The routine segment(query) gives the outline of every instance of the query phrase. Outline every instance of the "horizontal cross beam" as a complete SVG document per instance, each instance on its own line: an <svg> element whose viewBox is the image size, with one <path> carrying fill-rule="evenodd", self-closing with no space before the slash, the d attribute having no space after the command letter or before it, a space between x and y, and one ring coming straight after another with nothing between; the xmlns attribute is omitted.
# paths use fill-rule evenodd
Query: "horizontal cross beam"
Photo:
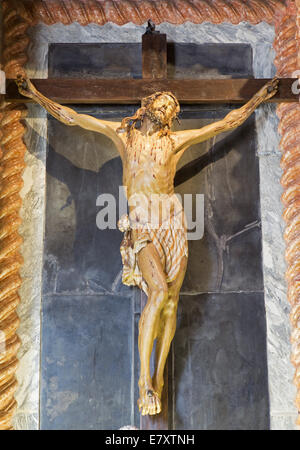
<svg viewBox="0 0 300 450"><path fill-rule="evenodd" d="M31 80L36 88L45 96L61 104L139 104L141 99L158 91L170 91L176 96L180 103L192 104L225 103L245 103L270 79L205 79L191 80L187 79L181 80L157 79L81 79L54 78L50 79L37 79ZM287 102L299 102L299 94L293 93L298 79L284 78L280 80L278 93L268 101L276 103ZM7 87L6 102L28 102L32 100L19 94L16 84L13 80L7 80Z"/></svg>

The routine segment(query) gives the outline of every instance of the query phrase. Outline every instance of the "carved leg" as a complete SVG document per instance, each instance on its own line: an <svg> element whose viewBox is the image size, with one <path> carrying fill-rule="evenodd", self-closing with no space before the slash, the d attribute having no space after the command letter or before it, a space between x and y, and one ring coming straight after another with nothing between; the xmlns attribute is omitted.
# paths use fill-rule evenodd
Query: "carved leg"
<svg viewBox="0 0 300 450"><path fill-rule="evenodd" d="M155 371L153 377L153 387L160 397L162 392L164 381L164 370L167 358L176 329L177 308L178 304L180 291L185 275L187 264L187 258L185 257L181 260L180 270L178 276L174 281L168 284L168 300L161 313L160 327L158 336L157 337L155 361Z"/></svg>
<svg viewBox="0 0 300 450"><path fill-rule="evenodd" d="M150 372L150 359L155 338L157 337L160 326L160 318L161 312L168 299L168 288L165 275L163 269L159 256L154 246L151 242L139 252L138 259L139 267L148 286L148 298L147 303L142 313L139 324L139 338L140 370L140 377L139 381L140 397L138 401L138 405L142 415L151 415L158 414L161 410L161 402L159 397L153 387Z"/></svg>

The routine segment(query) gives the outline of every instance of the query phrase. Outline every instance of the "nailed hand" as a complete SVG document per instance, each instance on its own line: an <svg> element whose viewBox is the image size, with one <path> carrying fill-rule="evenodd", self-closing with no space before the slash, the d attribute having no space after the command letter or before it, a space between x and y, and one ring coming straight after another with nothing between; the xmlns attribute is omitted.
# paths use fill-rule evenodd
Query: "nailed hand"
<svg viewBox="0 0 300 450"><path fill-rule="evenodd" d="M263 97L263 101L265 101L271 98L278 92L279 80L277 77L274 77L274 78L263 86L263 87L259 92L259 94Z"/></svg>
<svg viewBox="0 0 300 450"><path fill-rule="evenodd" d="M25 78L20 75L19 75L15 81L18 87L19 92L24 96L32 98L34 95L34 91L35 89L30 80Z"/></svg>

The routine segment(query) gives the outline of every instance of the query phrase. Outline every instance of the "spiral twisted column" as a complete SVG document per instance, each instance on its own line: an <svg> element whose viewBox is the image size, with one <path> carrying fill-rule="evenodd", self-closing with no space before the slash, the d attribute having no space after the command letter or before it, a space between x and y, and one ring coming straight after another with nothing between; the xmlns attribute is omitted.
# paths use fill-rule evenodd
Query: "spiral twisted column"
<svg viewBox="0 0 300 450"><path fill-rule="evenodd" d="M291 305L290 315L291 327L291 361L295 368L294 382L297 388L296 405L300 413L300 103L282 103L277 108L277 114L280 120L279 131L282 137L280 145L282 152L281 167L283 171L281 181L284 191L282 197L284 208L283 216L286 226L284 237L286 244L286 251L285 255L287 264L286 278L288 286L288 300ZM275 61L277 68L278 77L292 77L296 70L300 69L299 52L300 26L296 2L290 2L287 12L276 26L276 38L274 42L274 47L277 53ZM297 425L300 425L300 416L298 415Z"/></svg>
<svg viewBox="0 0 300 450"><path fill-rule="evenodd" d="M157 24L164 22L179 24L189 21L193 23L201 23L207 21L215 24L225 22L236 24L245 21L254 24L264 21L268 23L273 23L276 16L284 12L286 7L286 0L175 0L21 0L17 10L19 14L32 24L40 21L48 25L60 22L67 25L76 22L82 25L93 23L100 25L111 22L121 25L130 22L140 25L144 23L150 18Z"/></svg>
<svg viewBox="0 0 300 450"><path fill-rule="evenodd" d="M25 167L24 157L26 149L23 139L25 128L22 122L26 115L26 106L4 105L0 111L0 430L12 429L11 421L17 406L14 396L17 386L15 374L18 365L17 352L20 346L20 340L16 333L19 325L19 319L16 309L20 301L18 290L21 285L21 278L19 274L19 270L23 260L20 254L20 247L22 243L22 239L18 232L21 221L19 214L22 203L20 192L23 185L22 174ZM9 1L4 1L3 8L4 47L3 56L4 69L7 77L14 78L19 74L24 74L23 66L26 61L26 48L29 42L25 33L28 26L25 20L20 17Z"/></svg>

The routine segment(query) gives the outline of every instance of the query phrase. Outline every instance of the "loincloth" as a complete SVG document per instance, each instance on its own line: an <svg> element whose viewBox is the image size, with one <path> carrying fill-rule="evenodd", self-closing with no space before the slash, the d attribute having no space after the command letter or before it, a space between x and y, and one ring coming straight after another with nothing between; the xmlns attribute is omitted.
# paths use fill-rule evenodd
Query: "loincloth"
<svg viewBox="0 0 300 450"><path fill-rule="evenodd" d="M183 213L172 216L166 221L156 227L148 223L140 224L134 224L135 235L135 239L132 238L132 228L129 219L127 215L123 215L118 223L118 228L125 233L120 249L123 265L122 280L123 284L131 286L136 285L148 295L148 287L143 277L138 265L138 254L149 242L153 243L159 255L166 277L168 283L174 280L177 276L180 269L181 260L184 256L188 256L187 234L184 220Z"/></svg>

